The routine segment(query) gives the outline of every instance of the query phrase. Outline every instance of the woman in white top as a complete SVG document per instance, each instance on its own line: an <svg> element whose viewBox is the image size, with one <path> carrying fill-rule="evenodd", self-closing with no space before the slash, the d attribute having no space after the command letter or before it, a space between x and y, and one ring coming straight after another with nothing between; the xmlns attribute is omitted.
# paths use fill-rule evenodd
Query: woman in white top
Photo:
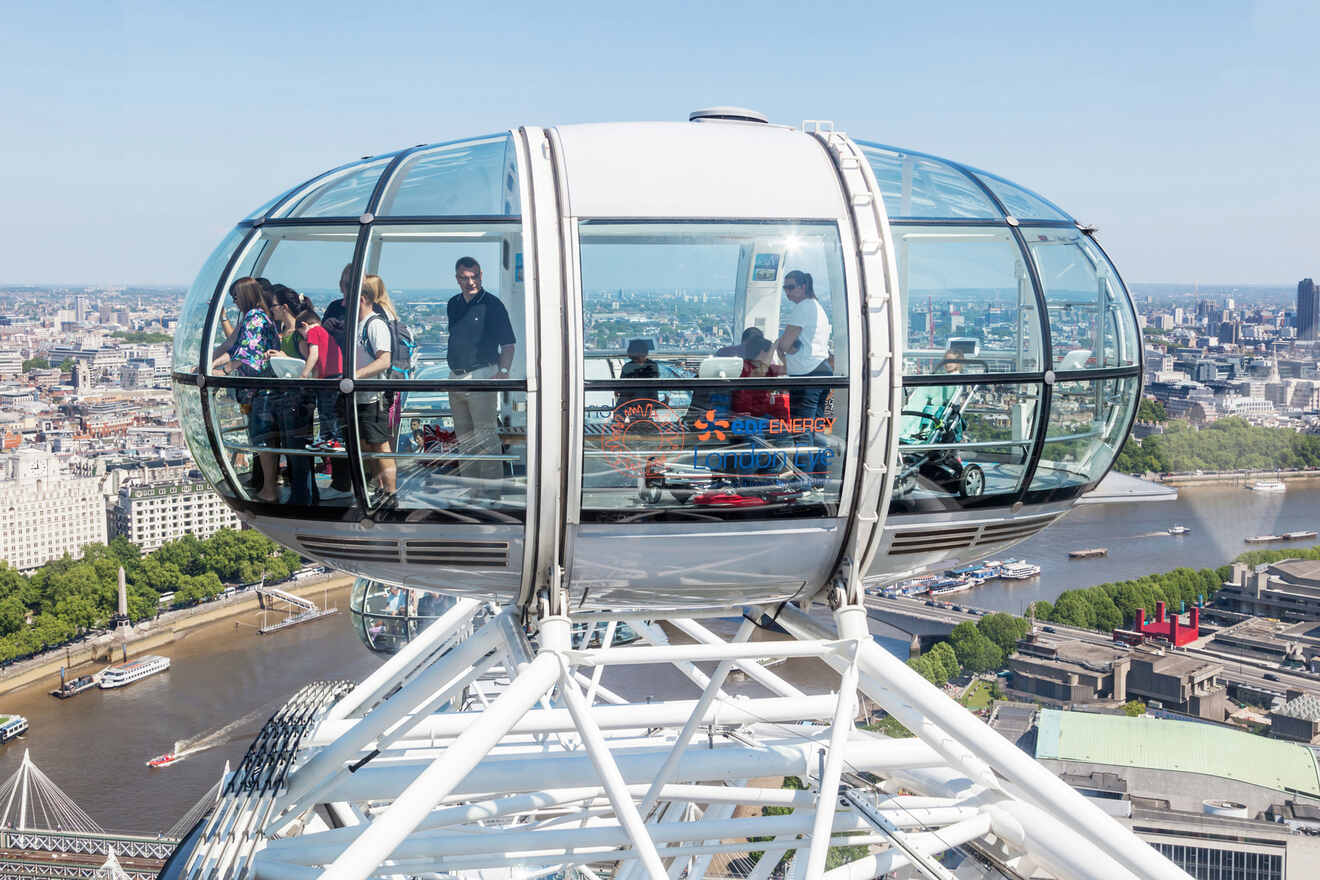
<svg viewBox="0 0 1320 880"><path fill-rule="evenodd" d="M793 306L788 315L784 329L775 345L777 352L784 362L789 376L825 376L833 374L829 361L829 346L831 327L825 309L816 298L811 274L794 269L784 276L783 291ZM790 388L790 414L793 419L810 419L824 416L825 403L829 389L823 386Z"/></svg>

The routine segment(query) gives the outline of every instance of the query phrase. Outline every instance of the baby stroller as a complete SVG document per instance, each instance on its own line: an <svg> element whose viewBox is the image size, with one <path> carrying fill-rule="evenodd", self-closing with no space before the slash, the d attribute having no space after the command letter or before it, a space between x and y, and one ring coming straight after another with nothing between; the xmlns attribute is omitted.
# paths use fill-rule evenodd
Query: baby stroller
<svg viewBox="0 0 1320 880"><path fill-rule="evenodd" d="M911 494L921 479L946 493L966 498L981 496L985 489L985 474L979 465L962 462L958 450L946 448L916 450L904 454L902 446L958 444L963 442L966 426L962 412L974 396L976 385L917 388L905 405L916 406L918 394L928 394L921 409L903 409L900 427L900 466L894 489L895 498Z"/></svg>

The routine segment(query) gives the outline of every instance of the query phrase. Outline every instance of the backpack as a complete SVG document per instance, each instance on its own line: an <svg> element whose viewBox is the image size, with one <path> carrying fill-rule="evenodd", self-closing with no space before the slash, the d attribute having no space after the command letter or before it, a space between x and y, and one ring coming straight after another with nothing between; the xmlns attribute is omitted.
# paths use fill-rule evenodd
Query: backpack
<svg viewBox="0 0 1320 880"><path fill-rule="evenodd" d="M390 342L391 365L388 371L382 378L411 378L415 367L416 342L411 331L399 318L391 319L378 313L373 313L363 325L362 330L363 340L369 351L372 347L366 329L371 320L378 319L385 321L390 333ZM373 357L377 356L380 352L372 351Z"/></svg>

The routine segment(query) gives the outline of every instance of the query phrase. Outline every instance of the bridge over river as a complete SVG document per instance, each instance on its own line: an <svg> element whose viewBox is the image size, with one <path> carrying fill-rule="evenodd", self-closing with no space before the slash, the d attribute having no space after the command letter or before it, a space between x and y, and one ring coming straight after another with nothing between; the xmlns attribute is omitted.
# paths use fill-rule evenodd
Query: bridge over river
<svg viewBox="0 0 1320 880"><path fill-rule="evenodd" d="M0 876L51 878L58 880L125 880L154 880L177 845L180 837L215 801L218 785L166 833L152 836L110 832L102 828L33 763L27 751L18 770L0 785L0 802L5 806L0 817Z"/></svg>

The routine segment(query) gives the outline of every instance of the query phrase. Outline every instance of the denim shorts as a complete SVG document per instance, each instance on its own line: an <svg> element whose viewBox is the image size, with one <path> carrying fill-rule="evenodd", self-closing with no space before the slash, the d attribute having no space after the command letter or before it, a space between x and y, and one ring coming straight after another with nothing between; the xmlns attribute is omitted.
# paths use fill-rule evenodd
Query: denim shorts
<svg viewBox="0 0 1320 880"><path fill-rule="evenodd" d="M271 392L263 389L257 391L250 404L251 408L249 415L249 443L255 447L274 447L278 442L273 396Z"/></svg>

